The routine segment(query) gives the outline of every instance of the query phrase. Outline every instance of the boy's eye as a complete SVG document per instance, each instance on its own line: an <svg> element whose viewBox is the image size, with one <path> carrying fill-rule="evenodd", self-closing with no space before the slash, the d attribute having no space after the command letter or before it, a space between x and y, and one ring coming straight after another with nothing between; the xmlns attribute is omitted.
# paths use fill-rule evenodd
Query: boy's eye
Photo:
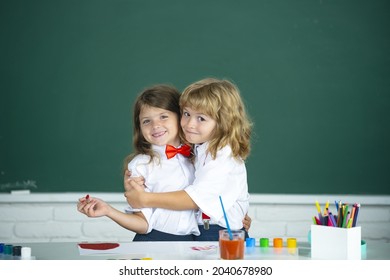
<svg viewBox="0 0 390 280"><path fill-rule="evenodd" d="M167 119L169 117L167 115L163 115L162 114L161 119Z"/></svg>
<svg viewBox="0 0 390 280"><path fill-rule="evenodd" d="M204 120L206 119L201 116L199 116L198 119L198 121L202 121L200 122L204 121L206 121Z"/></svg>
<svg viewBox="0 0 390 280"><path fill-rule="evenodd" d="M187 112L183 112L183 115L187 117L191 115Z"/></svg>

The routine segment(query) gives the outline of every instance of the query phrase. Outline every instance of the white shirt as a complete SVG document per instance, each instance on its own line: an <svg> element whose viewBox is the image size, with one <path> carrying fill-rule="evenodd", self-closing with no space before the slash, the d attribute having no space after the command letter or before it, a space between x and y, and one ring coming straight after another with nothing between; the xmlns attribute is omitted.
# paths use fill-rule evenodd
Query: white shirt
<svg viewBox="0 0 390 280"><path fill-rule="evenodd" d="M230 146L226 146L217 152L217 157L213 160L210 154L207 153L208 143L203 144L195 147L196 158L195 163L195 179L192 185L184 189L201 210L199 211L197 219L199 224L203 224L201 212L202 211L210 217L210 224L217 224L223 227L227 228L219 197L221 196L230 227L232 229L240 229L244 226L242 222L249 208L249 195L248 191L246 167L244 161L233 158Z"/></svg>
<svg viewBox="0 0 390 280"><path fill-rule="evenodd" d="M152 145L153 150L157 156L150 162L150 156L146 155L137 155L128 165L128 169L132 172L132 176L143 176L145 179L146 191L155 192L165 192L181 190L193 182L194 178L194 169L193 165L187 158L179 154L168 160L165 154L165 146L160 146ZM148 222L149 226L147 232L148 233L153 229L163 232L177 235L200 234L195 215L195 211L191 210L179 211L157 208L142 208L141 210ZM130 212L132 207L128 207L125 211Z"/></svg>

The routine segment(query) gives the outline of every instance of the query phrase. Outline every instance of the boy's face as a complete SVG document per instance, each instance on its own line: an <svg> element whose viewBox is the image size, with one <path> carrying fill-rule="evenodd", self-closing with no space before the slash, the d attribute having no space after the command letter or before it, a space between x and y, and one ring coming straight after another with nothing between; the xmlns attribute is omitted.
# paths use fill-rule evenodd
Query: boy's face
<svg viewBox="0 0 390 280"><path fill-rule="evenodd" d="M195 111L188 107L183 107L183 114L181 118L181 126L185 135L187 141L193 144L200 144L208 141L211 139L213 132L216 127L216 121L209 116L200 112Z"/></svg>
<svg viewBox="0 0 390 280"><path fill-rule="evenodd" d="M148 106L144 106L140 112L140 124L141 132L144 138L151 144L161 146L169 144L170 145L176 146L180 145L179 132L178 122L178 118L177 114L168 110L163 109L155 107Z"/></svg>

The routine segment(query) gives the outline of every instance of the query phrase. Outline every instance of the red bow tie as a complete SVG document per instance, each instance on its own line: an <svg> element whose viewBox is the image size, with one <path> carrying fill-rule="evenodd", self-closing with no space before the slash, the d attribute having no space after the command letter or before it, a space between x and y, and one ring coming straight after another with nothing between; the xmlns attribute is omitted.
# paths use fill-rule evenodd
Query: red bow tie
<svg viewBox="0 0 390 280"><path fill-rule="evenodd" d="M165 152L168 159L172 158L173 157L178 153L183 155L187 157L190 156L191 152L191 147L188 145L184 145L178 148L173 147L175 146L167 145L166 148Z"/></svg>

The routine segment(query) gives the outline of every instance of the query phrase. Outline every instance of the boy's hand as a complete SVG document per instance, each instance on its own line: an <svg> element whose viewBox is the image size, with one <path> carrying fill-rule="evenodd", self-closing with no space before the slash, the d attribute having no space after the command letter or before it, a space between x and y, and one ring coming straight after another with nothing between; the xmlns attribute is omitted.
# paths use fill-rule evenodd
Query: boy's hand
<svg viewBox="0 0 390 280"><path fill-rule="evenodd" d="M132 184L134 184L140 186L144 186L145 182L145 181L144 177L140 176L141 177L131 177L131 171L127 170L126 171L124 177L124 188L125 192L130 190L132 188Z"/></svg>
<svg viewBox="0 0 390 280"><path fill-rule="evenodd" d="M137 184L134 180L129 180L128 185L129 183L129 189L125 191L124 196L125 196L128 203L134 208L142 208L144 207L143 202L143 197L146 193L145 194L145 189L143 185L141 186Z"/></svg>
<svg viewBox="0 0 390 280"><path fill-rule="evenodd" d="M249 214L246 214L243 221L243 225L244 229L248 232L251 225L251 218L247 215Z"/></svg>

